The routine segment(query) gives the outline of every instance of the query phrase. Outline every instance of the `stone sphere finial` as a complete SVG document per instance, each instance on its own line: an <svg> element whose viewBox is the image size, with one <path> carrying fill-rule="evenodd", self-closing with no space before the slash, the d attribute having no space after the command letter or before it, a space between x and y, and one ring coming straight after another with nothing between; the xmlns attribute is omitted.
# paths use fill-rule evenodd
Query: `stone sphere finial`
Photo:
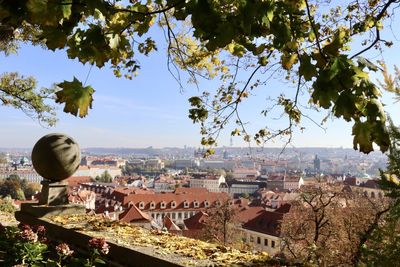
<svg viewBox="0 0 400 267"><path fill-rule="evenodd" d="M42 137L35 145L32 151L32 163L35 170L44 178L55 182L63 180L71 176L78 168L80 164L81 158L79 145L70 137L64 134L58 133L53 133Z"/></svg>

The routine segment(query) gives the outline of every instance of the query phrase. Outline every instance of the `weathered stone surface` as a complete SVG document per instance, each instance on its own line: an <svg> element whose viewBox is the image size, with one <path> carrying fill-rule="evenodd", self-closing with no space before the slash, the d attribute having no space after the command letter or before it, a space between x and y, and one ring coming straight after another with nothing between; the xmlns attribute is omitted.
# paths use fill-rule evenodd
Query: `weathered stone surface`
<svg viewBox="0 0 400 267"><path fill-rule="evenodd" d="M58 133L52 133L54 134L49 134L41 138L35 145L32 151L32 162L35 169L43 178L53 181L60 181L69 177L78 169L80 162L80 149L78 144L70 137L64 134Z"/></svg>
<svg viewBox="0 0 400 267"><path fill-rule="evenodd" d="M83 205L73 204L60 205L56 206L39 205L31 203L22 203L21 206L21 211L16 212L16 217L18 215L17 214L28 215L36 218L51 217L49 216L63 215L82 214L82 215L86 213L86 209Z"/></svg>
<svg viewBox="0 0 400 267"><path fill-rule="evenodd" d="M51 182L47 180L45 180L41 182L42 186L41 195L40 194L39 204L42 205L49 205L53 206L58 205L64 205L68 204L68 182L64 181L56 182Z"/></svg>

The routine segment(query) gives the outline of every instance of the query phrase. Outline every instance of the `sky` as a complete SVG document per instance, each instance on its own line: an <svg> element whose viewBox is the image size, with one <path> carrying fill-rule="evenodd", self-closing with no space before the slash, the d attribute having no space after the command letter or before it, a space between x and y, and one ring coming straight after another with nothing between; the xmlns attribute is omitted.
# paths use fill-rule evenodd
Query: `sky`
<svg viewBox="0 0 400 267"><path fill-rule="evenodd" d="M88 77L87 84L95 88L93 107L88 116L82 119L62 112L62 106L58 106L58 122L56 127L46 128L20 111L8 107L0 106L1 115L0 122L0 147L8 148L17 147L32 147L39 138L48 133L61 132L70 135L84 148L91 147L181 147L185 146L200 147L199 126L192 123L188 116L189 103L187 99L194 95L199 95L203 89L212 90L219 86L218 80L200 84L200 90L188 84L182 92L167 68L165 43L160 43L156 52L140 59L141 67L138 76L130 80L115 77L110 69L106 67L99 69L67 58L65 51L48 51L38 47L23 45L17 55L0 56L0 73L16 71L25 76L33 76L38 80L39 86L49 87L53 84L66 80L71 81L74 76L83 81ZM305 118L302 125L306 128L303 132L296 131L291 145L295 147L352 147L351 125L342 120L329 120L324 126L327 130L323 130ZM267 85L256 90L247 102L239 108L250 132L265 126L285 126L285 120L267 120L258 114L265 106L267 96L278 96L282 90L289 95L294 95L294 90L281 81L274 81ZM394 103L393 95L385 94L383 100L386 105L386 109L391 115L396 123L400 124L400 106ZM384 54L385 59L390 67L400 60L400 44L395 42L392 48ZM230 146L230 129L223 132L218 142L218 146ZM238 136L232 139L233 146L247 146ZM323 118L327 113L310 112L310 116L317 120ZM279 140L265 145L275 147L283 145ZM157 39L162 40L162 31L154 32Z"/></svg>

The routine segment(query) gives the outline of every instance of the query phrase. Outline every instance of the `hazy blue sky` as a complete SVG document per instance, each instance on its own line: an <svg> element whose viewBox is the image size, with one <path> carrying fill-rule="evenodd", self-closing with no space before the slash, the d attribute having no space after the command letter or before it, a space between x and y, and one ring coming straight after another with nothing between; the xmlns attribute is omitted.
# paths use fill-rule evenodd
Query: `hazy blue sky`
<svg viewBox="0 0 400 267"><path fill-rule="evenodd" d="M187 98L200 93L195 87L188 85L184 92L180 92L179 87L167 69L165 54L166 44L160 43L159 52L151 54L150 57L141 59L141 69L138 76L132 80L114 77L111 70L106 67L102 69L92 68L87 83L95 88L93 107L86 118L82 119L63 113L60 105L58 115L59 121L56 127L48 129L44 128L21 112L10 108L0 106L1 112L0 147L32 147L41 136L53 132L64 132L75 138L82 147L143 147L152 146L156 147L175 146L199 146L200 137L198 125L194 125L187 116L189 107ZM7 57L1 56L0 73L17 71L24 75L36 77L40 85L48 87L53 83L72 79L74 75L83 82L91 66L67 59L64 51L53 52L44 50L38 47L23 46L18 54ZM309 121L304 120L305 131L294 135L293 145L299 147L313 146L338 147L352 147L351 125L338 119L326 123L326 133ZM283 126L285 122L280 120L266 120L259 115L266 103L266 97L279 95L283 87L288 95L293 95L295 91L282 82L276 81L267 86L257 89L249 101L240 107L244 121L249 121L248 128L254 130L266 125ZM391 95L385 95L384 100L388 110L396 122L400 123L399 117L400 111L399 105L395 103ZM399 61L399 43L395 43L390 52L385 54L385 60L391 65ZM218 145L229 145L229 130L223 134ZM201 84L200 90L218 87L218 81ZM246 145L238 137L232 140L235 146ZM325 114L314 113L309 113L316 118L322 118ZM281 146L279 141L268 146Z"/></svg>

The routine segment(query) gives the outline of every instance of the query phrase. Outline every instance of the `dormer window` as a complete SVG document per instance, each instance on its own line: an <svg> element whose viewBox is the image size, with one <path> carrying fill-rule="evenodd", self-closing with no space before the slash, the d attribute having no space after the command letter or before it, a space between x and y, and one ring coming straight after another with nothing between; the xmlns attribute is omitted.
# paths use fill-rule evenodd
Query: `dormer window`
<svg viewBox="0 0 400 267"><path fill-rule="evenodd" d="M139 204L139 209L143 210L144 208L144 203L142 200Z"/></svg>
<svg viewBox="0 0 400 267"><path fill-rule="evenodd" d="M204 201L204 205L207 209L209 207L209 203L206 199L206 201Z"/></svg>
<svg viewBox="0 0 400 267"><path fill-rule="evenodd" d="M221 207L221 202L219 200L215 202L216 207Z"/></svg>
<svg viewBox="0 0 400 267"><path fill-rule="evenodd" d="M160 205L161 209L165 209L166 208L166 204L163 200L163 203L162 201Z"/></svg>
<svg viewBox="0 0 400 267"><path fill-rule="evenodd" d="M129 201L128 206L129 207L133 206L135 204L131 201Z"/></svg>
<svg viewBox="0 0 400 267"><path fill-rule="evenodd" d="M150 209L155 209L155 203L153 200L150 204Z"/></svg>
<svg viewBox="0 0 400 267"><path fill-rule="evenodd" d="M184 204L184 208L188 208L189 206L189 202L185 201Z"/></svg>
<svg viewBox="0 0 400 267"><path fill-rule="evenodd" d="M174 201L171 202L171 207L174 208L176 207L176 202Z"/></svg>
<svg viewBox="0 0 400 267"><path fill-rule="evenodd" d="M196 199L194 202L194 207L197 208L199 207L199 203Z"/></svg>

